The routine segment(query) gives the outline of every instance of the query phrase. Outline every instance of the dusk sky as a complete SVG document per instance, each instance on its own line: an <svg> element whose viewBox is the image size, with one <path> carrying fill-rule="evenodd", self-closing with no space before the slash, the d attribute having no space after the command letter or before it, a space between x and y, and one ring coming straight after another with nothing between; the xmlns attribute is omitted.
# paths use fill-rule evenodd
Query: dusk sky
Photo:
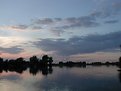
<svg viewBox="0 0 121 91"><path fill-rule="evenodd" d="M31 56L36 55L40 57L45 54L47 54L53 57L55 62L58 61L68 60L73 61L82 61L80 60L87 61L117 61L120 56L121 55L119 46L121 43L121 0L0 0L0 56L4 58L14 58L21 57L28 58Z"/></svg>

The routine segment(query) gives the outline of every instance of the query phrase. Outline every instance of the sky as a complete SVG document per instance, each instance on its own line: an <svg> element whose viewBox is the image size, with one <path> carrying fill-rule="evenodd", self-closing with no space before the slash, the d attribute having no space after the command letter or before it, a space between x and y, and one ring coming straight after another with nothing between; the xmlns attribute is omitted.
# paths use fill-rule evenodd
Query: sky
<svg viewBox="0 0 121 91"><path fill-rule="evenodd" d="M0 56L7 59L22 57L21 56L27 59L31 56L36 55L39 57L46 54L53 57L55 62L62 61L113 61L117 61L120 56L121 55L119 46L121 43L121 0L0 0Z"/></svg>

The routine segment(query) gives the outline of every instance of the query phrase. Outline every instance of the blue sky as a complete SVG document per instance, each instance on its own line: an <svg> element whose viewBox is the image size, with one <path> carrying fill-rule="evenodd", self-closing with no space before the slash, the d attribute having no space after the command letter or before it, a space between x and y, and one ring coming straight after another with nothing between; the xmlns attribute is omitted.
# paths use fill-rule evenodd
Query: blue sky
<svg viewBox="0 0 121 91"><path fill-rule="evenodd" d="M0 50L0 56L6 58L14 58L22 56L25 58L28 58L33 55L37 55L39 57L44 54L47 54L54 57L55 61L66 60L77 61L84 60L88 61L92 60L101 61L99 60L113 61L111 60L116 61L120 55L119 44L120 46L121 36L121 0L52 0L54 1L48 0L8 0L0 0L0 43L1 41Z"/></svg>

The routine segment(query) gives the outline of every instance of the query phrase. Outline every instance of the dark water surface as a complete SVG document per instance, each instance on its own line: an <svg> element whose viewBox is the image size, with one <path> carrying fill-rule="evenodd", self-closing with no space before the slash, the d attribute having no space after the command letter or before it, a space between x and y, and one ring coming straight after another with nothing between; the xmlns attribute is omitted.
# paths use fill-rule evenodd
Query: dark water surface
<svg viewBox="0 0 121 91"><path fill-rule="evenodd" d="M88 66L85 68L80 68L76 67L70 68L62 67L64 68L54 67L53 66L53 71L49 74L45 76L40 72L39 71L36 75L30 74L29 69L25 71L21 74L14 72L4 72L0 73L0 91L121 91L121 72L117 71L119 68L115 66L108 66L110 67L104 66L98 66L100 67L92 66Z"/></svg>

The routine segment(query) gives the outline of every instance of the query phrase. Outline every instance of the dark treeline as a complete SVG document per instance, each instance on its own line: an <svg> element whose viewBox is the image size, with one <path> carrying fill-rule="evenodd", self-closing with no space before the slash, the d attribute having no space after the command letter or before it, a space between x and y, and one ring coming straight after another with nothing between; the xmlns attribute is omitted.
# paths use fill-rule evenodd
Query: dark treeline
<svg viewBox="0 0 121 91"><path fill-rule="evenodd" d="M119 59L119 66L121 69L121 56Z"/></svg>
<svg viewBox="0 0 121 91"><path fill-rule="evenodd" d="M109 61L105 62L93 62L89 63L83 62L79 61L81 62L73 62L71 61L63 62L62 61L56 64L53 64L53 66L57 66L62 67L66 66L67 67L84 67L84 68L89 65L96 66L104 66L102 65L107 66L120 66L121 65L120 62L107 62Z"/></svg>
<svg viewBox="0 0 121 91"><path fill-rule="evenodd" d="M55 66L64 67L62 66L71 67L81 67L85 68L86 66L86 62L76 62L68 61L66 62L60 62L57 64L52 64Z"/></svg>
<svg viewBox="0 0 121 91"><path fill-rule="evenodd" d="M39 72L42 72L43 75L51 74L53 71L52 66L65 67L81 67L86 68L87 65L98 66L107 65L105 66L110 66L110 65L114 66L118 66L120 68L119 71L121 71L121 57L120 57L118 62L104 62L106 63L98 62L87 63L85 62L71 62L73 61L62 62L62 61L56 64L55 63L51 63L53 62L53 58L48 56L49 55L43 55L41 59L37 58L37 56L33 56L29 58L29 61L23 60L25 59L21 57L13 60L14 59L6 60L2 59L4 58L0 58L0 73L2 73L4 71L8 72L9 71L14 72L14 71L18 73L21 73L26 70L29 69L29 72L34 75L35 75Z"/></svg>
<svg viewBox="0 0 121 91"><path fill-rule="evenodd" d="M43 75L47 75L49 72L51 74L53 70L52 69L52 64L53 60L52 57L47 56L49 55L46 55L42 56L42 59L37 58L36 56L30 57L30 60L29 61L25 61L24 58L21 57L14 60L13 59L7 60L3 60L3 58L0 58L0 73L2 73L4 71L8 72L9 71L13 72L14 71L18 73L22 73L24 71L28 69L26 68L29 68L29 72L34 75L36 75L39 71L42 72Z"/></svg>
<svg viewBox="0 0 121 91"><path fill-rule="evenodd" d="M119 69L118 72L119 70L119 79L121 83L121 56L119 59L119 67L118 65Z"/></svg>
<svg viewBox="0 0 121 91"><path fill-rule="evenodd" d="M121 56L119 59L119 66L118 64L119 70L118 69L119 72L119 79L121 83ZM120 46L120 51L121 49L121 44Z"/></svg>
<svg viewBox="0 0 121 91"><path fill-rule="evenodd" d="M120 69L121 72L121 57L119 57L119 65L118 65ZM120 46L120 51L121 49L121 44Z"/></svg>
<svg viewBox="0 0 121 91"><path fill-rule="evenodd" d="M106 61L108 62L94 62L86 64L89 65L99 66L104 65L109 66L113 65L111 66L115 65L118 66L119 64L119 62L110 62Z"/></svg>

